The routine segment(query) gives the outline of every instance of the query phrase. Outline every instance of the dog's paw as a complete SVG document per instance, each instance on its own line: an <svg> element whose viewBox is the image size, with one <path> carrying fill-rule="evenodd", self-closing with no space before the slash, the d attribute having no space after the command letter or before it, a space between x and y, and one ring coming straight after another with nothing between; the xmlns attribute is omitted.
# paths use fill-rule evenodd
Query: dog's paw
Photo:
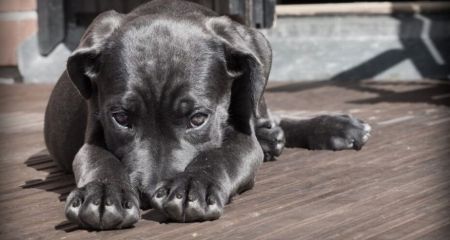
<svg viewBox="0 0 450 240"><path fill-rule="evenodd" d="M313 133L309 134L308 143L308 148L316 150L321 149L340 150L351 149L360 150L369 138L371 129L370 125L358 119L348 115L323 115L315 118L311 127L313 129Z"/></svg>
<svg viewBox="0 0 450 240"><path fill-rule="evenodd" d="M186 173L181 173L169 181L164 182L160 188L155 193L152 198L152 207L155 208L163 213L172 220L180 222L188 222L199 221L214 220L220 217L223 211L223 207L225 202L224 197L219 187L200 174L195 175Z"/></svg>
<svg viewBox="0 0 450 240"><path fill-rule="evenodd" d="M98 182L96 181L87 184L83 187L74 189L68 197L66 202L65 213L68 220L79 225L84 228L99 230L127 228L131 226L138 221L140 217L139 204L137 197L132 190L126 187L123 187L118 184Z"/></svg>
<svg viewBox="0 0 450 240"><path fill-rule="evenodd" d="M264 161L271 161L276 159L274 158L279 156L284 148L285 144L285 138L283 130L273 121L265 118L261 118L256 122L255 131L258 140L263 150L264 154Z"/></svg>

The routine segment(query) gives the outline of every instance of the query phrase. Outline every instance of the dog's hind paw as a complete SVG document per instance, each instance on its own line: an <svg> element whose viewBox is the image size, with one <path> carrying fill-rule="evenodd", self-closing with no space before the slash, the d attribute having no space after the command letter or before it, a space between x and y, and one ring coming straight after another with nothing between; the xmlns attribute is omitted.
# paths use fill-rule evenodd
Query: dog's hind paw
<svg viewBox="0 0 450 240"><path fill-rule="evenodd" d="M65 209L66 216L70 221L79 225L84 228L90 229L101 230L126 228L131 226L139 220L140 216L139 203L135 195L131 190L116 184L106 183L95 181L88 184L81 188L77 188L72 191L68 197Z"/></svg>
<svg viewBox="0 0 450 240"><path fill-rule="evenodd" d="M325 149L336 150L334 151L349 149L360 150L368 140L372 129L370 125L358 119L348 115L324 115L312 119L312 124L310 129L312 132L308 134L308 149L314 150Z"/></svg>
<svg viewBox="0 0 450 240"><path fill-rule="evenodd" d="M273 120L262 118L257 120L255 128L255 132L258 140L263 150L264 154L264 161L272 161L281 154L284 148L285 144L285 136L283 131L280 126L278 126Z"/></svg>

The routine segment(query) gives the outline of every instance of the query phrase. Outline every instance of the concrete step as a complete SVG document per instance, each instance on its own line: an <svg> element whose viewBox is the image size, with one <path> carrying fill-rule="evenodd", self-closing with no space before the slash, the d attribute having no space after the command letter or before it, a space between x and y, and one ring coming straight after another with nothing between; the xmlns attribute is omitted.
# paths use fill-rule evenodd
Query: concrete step
<svg viewBox="0 0 450 240"><path fill-rule="evenodd" d="M450 15L445 13L409 14L330 15L293 16L279 17L274 28L262 31L271 42L274 56L271 77L271 81L300 81L339 80L358 80L370 78L392 80L420 79L424 78L445 79L450 79Z"/></svg>

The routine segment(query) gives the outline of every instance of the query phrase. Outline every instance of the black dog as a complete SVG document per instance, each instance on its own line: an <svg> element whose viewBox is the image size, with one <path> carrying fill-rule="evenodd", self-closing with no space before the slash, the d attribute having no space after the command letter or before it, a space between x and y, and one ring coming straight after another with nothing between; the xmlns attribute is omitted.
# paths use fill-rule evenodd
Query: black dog
<svg viewBox="0 0 450 240"><path fill-rule="evenodd" d="M73 171L78 186L68 197L65 211L68 219L86 228L99 229L123 228L133 225L140 217L140 209L156 208L173 220L184 222L217 219L232 196L252 187L256 170L264 159L270 160L279 155L284 147L301 147L311 149L360 149L367 139L370 126L350 116L321 116L307 120L275 120L269 116L263 96L271 65L271 47L262 34L193 3L175 0L154 0L125 15L110 11L99 15L85 33L78 48L68 60L67 68L54 89L47 108L45 123L45 138L50 154L66 171Z"/></svg>

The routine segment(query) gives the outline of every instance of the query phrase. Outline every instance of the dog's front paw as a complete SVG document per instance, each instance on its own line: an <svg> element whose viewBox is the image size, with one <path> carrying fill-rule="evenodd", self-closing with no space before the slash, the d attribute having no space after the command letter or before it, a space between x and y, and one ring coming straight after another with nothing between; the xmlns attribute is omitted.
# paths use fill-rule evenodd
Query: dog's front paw
<svg viewBox="0 0 450 240"><path fill-rule="evenodd" d="M96 181L87 184L83 187L74 189L67 198L65 210L66 216L70 221L79 225L85 228L98 230L115 229L130 227L140 219L139 203L135 193L128 187L124 187L114 183L105 183Z"/></svg>
<svg viewBox="0 0 450 240"><path fill-rule="evenodd" d="M162 186L157 190L152 198L152 207L157 209L163 213L172 220L180 222L188 222L197 221L214 220L220 217L223 211L223 207L225 202L222 192L218 186L200 174L195 174L181 173L169 181L164 182Z"/></svg>
<svg viewBox="0 0 450 240"><path fill-rule="evenodd" d="M279 126L273 121L265 118L260 118L256 123L255 129L255 133L264 153L264 161L271 161L276 159L274 158L279 156L284 148L285 144L285 138L284 134L283 129Z"/></svg>
<svg viewBox="0 0 450 240"><path fill-rule="evenodd" d="M358 119L348 115L323 115L325 116L320 116L313 119L313 126L311 126L312 134L309 134L308 145L308 149L321 149L340 150L351 149L360 150L367 141L370 136L371 129L370 125Z"/></svg>

